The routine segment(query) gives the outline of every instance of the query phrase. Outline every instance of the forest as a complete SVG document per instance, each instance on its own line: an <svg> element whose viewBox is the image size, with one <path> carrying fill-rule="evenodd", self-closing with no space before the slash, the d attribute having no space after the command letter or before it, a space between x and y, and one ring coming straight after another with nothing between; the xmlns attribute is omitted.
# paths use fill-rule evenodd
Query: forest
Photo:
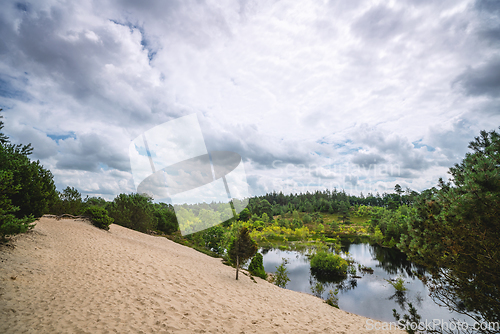
<svg viewBox="0 0 500 334"><path fill-rule="evenodd" d="M7 243L10 236L28 231L33 228L37 218L45 214L85 216L97 227L108 229L111 222L142 232L158 235L189 246L212 256L225 257L228 263L234 265L234 249L239 235L248 234L250 247L274 244L283 247L293 247L293 242L337 244L340 237L359 236L384 246L401 250L413 261L425 266L431 275L423 278L437 300L449 308L478 320L494 322L500 321L500 289L498 277L500 270L500 252L497 246L500 235L500 137L496 131L483 131L469 145L469 151L461 162L450 168L448 182L440 179L435 187L419 192L396 185L391 193L351 195L342 190L332 189L302 194L286 194L274 192L251 198L247 207L241 213L223 212L225 221L221 224L213 226L211 222L221 220L218 212L219 203L186 204L177 208L165 203L156 203L148 196L135 193L117 195L111 202L99 197L83 197L78 189L69 186L61 191L56 190L52 173L30 157L33 149L31 145L13 144L6 135L0 132L0 240ZM176 212L189 220L202 219L210 228L184 236L180 235ZM0 130L5 126L0 120Z"/></svg>

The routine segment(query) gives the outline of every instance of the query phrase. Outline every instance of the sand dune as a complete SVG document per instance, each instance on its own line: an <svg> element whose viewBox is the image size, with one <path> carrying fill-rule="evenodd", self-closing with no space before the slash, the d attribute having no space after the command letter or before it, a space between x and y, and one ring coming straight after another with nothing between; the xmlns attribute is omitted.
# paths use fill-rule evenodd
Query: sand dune
<svg viewBox="0 0 500 334"><path fill-rule="evenodd" d="M222 264L220 259L215 259L164 238L146 235L113 224L109 231L100 230L83 221L41 218L33 232L16 237L12 243L16 248L2 246L0 253L0 333L295 333L357 333L382 332L365 330L366 318L335 309L314 296L282 289L258 278L256 283L243 274L236 282L234 269Z"/></svg>

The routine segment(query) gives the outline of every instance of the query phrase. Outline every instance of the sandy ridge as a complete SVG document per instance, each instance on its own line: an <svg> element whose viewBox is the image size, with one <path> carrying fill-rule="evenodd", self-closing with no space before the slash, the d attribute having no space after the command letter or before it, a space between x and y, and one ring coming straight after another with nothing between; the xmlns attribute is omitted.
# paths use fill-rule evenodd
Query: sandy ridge
<svg viewBox="0 0 500 334"><path fill-rule="evenodd" d="M220 259L215 259L164 238L146 235L112 224L109 231L100 230L83 221L73 220L57 220L43 217L39 220L34 230L28 234L17 236L13 242L16 248L0 247L0 333L295 333L377 333L365 329L366 318L335 309L314 296L282 289L256 277L257 284L242 274L237 282L234 278L234 269L222 264Z"/></svg>

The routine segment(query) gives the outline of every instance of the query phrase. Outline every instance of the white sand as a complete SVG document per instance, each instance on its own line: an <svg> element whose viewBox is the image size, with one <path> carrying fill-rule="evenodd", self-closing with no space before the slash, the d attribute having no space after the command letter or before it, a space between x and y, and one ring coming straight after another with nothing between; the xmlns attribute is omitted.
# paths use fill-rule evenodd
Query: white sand
<svg viewBox="0 0 500 334"><path fill-rule="evenodd" d="M386 331L366 331L366 318L333 308L314 296L282 289L258 278L256 284L248 277L242 274L236 282L234 269L222 264L220 259L215 259L161 237L150 236L115 225L105 232L83 221L41 218L32 232L15 237L13 241L14 249L4 246L0 248L0 333L214 333L390 333Z"/></svg>

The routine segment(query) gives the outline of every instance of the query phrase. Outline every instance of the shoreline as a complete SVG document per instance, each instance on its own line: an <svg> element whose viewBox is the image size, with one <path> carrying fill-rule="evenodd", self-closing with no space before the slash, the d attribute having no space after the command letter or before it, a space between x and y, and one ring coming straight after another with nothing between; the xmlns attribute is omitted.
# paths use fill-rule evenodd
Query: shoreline
<svg viewBox="0 0 500 334"><path fill-rule="evenodd" d="M101 230L84 221L67 219L57 220L42 216L31 232L17 236L11 242L16 247L2 246L0 253L0 332L20 332L25 331L41 333L67 332L96 333L114 332L177 333L374 333L379 331L366 329L367 320L382 325L382 322L357 315L331 307L315 296L280 288L257 277L252 280L246 275L241 275L239 281L235 280L235 269L223 264L221 258L214 258L165 238L143 234L112 223L109 231ZM402 331L392 330L383 333L402 333Z"/></svg>

